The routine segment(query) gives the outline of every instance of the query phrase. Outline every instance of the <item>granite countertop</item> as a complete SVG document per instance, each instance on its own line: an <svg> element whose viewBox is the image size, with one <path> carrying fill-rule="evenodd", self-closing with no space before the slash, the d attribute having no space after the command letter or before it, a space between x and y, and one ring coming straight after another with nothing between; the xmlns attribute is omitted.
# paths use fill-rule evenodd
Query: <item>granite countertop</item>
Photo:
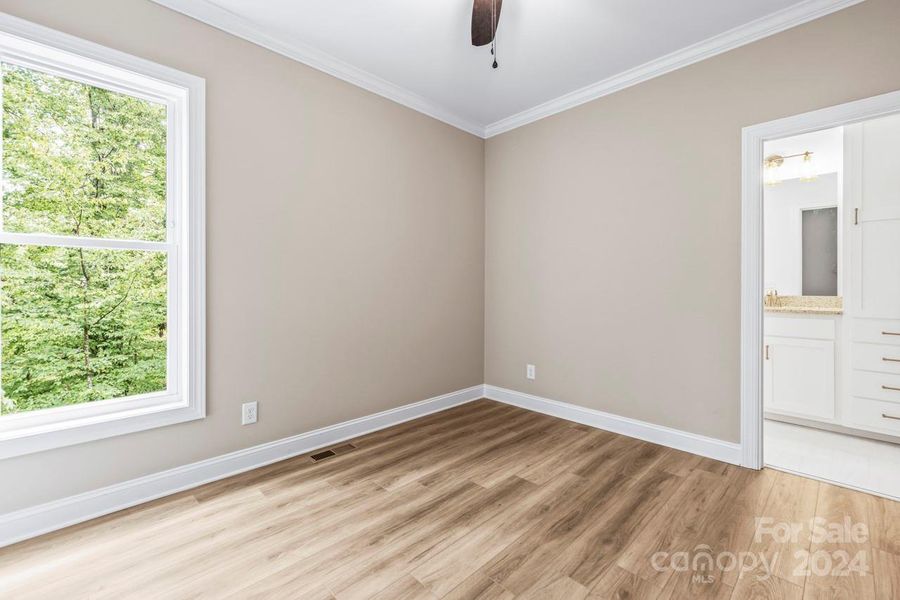
<svg viewBox="0 0 900 600"><path fill-rule="evenodd" d="M777 296L775 297L767 297L764 302L764 312L777 313L815 314L824 315L843 315L843 303L841 297L833 296Z"/></svg>

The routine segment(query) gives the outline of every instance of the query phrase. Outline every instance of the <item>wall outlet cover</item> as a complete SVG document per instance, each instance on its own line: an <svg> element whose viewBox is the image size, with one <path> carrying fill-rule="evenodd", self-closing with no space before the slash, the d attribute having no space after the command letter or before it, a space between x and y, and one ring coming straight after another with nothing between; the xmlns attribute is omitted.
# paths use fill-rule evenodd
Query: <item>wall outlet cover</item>
<svg viewBox="0 0 900 600"><path fill-rule="evenodd" d="M242 404L242 418L241 423L244 425L253 424L257 422L258 414L258 405L256 401Z"/></svg>

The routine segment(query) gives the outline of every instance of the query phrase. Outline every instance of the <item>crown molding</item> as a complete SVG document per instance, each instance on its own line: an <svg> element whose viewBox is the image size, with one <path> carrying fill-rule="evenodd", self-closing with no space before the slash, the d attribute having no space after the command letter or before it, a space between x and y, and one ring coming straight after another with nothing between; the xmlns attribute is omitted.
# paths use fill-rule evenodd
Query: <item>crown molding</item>
<svg viewBox="0 0 900 600"><path fill-rule="evenodd" d="M479 137L489 138L556 114L742 46L860 3L865 0L808 0L740 26L664 56L490 124L483 125L455 114L432 101L303 43L274 36L248 20L205 0L151 0L156 3L374 93Z"/></svg>
<svg viewBox="0 0 900 600"><path fill-rule="evenodd" d="M485 126L485 138L489 138L567 110L731 50L860 3L865 0L807 0L801 3L763 17L608 78Z"/></svg>
<svg viewBox="0 0 900 600"><path fill-rule="evenodd" d="M481 138L485 135L484 126L455 114L417 94L305 44L272 35L250 21L205 0L151 0L155 3L185 15L328 74Z"/></svg>

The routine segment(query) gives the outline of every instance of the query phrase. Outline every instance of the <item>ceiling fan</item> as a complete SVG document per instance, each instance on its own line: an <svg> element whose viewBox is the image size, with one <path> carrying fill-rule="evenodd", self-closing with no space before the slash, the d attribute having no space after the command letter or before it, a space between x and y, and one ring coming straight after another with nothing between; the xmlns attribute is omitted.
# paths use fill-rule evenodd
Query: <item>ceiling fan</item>
<svg viewBox="0 0 900 600"><path fill-rule="evenodd" d="M474 0L472 16L472 44L475 46L482 46L491 44L491 52L494 58L492 65L494 69L498 68L496 45L496 34L502 6L502 0Z"/></svg>

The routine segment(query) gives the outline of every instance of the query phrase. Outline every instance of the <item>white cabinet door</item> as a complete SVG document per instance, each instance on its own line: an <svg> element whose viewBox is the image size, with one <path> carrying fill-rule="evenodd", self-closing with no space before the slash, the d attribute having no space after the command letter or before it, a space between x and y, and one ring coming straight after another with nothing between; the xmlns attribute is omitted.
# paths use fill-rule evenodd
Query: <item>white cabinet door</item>
<svg viewBox="0 0 900 600"><path fill-rule="evenodd" d="M847 229L849 236L850 260L850 290L845 305L850 316L856 317L886 319L900 319L900 167L900 116L891 116L845 127L845 197L849 214Z"/></svg>
<svg viewBox="0 0 900 600"><path fill-rule="evenodd" d="M764 383L764 406L766 411L816 419L835 419L835 350L833 341L769 336L765 338Z"/></svg>
<svg viewBox="0 0 900 600"><path fill-rule="evenodd" d="M898 169L898 155L900 155L900 116L895 115L865 122L855 126L860 128L862 140L861 189L860 218L865 221L900 219L900 169Z"/></svg>
<svg viewBox="0 0 900 600"><path fill-rule="evenodd" d="M900 319L900 219L867 221L860 217L858 243L854 246L857 253L853 261L856 267L853 278L857 284L853 286L854 316L859 317L883 319Z"/></svg>

